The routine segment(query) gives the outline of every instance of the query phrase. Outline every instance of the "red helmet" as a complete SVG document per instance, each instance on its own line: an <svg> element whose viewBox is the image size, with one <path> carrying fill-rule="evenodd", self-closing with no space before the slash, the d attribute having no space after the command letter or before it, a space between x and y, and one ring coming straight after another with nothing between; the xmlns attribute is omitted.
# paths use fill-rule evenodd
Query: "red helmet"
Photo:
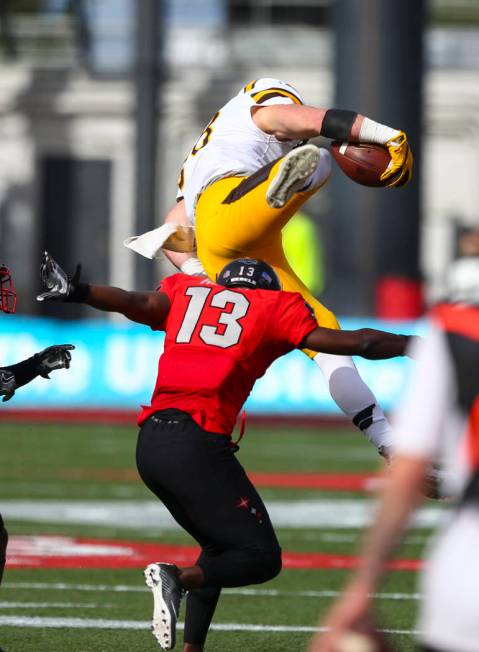
<svg viewBox="0 0 479 652"><path fill-rule="evenodd" d="M17 297L13 284L10 271L4 264L0 264L0 309L6 313L15 313Z"/></svg>

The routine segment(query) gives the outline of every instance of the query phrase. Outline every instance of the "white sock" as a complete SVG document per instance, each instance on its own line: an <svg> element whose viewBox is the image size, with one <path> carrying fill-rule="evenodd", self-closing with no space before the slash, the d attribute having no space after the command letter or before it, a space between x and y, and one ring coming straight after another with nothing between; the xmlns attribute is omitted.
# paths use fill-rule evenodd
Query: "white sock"
<svg viewBox="0 0 479 652"><path fill-rule="evenodd" d="M352 358L345 356L341 356L323 353L318 353L314 358L315 363L319 366L327 382L331 396L341 410L352 420L354 424L362 430L369 441L377 447L384 446L389 447L393 444L391 427L373 393L361 378Z"/></svg>
<svg viewBox="0 0 479 652"><path fill-rule="evenodd" d="M331 173L331 156L329 151L323 148L320 148L320 160L318 165L314 171L305 181L304 185L299 192L308 191L314 189L318 189L322 186L329 180Z"/></svg>

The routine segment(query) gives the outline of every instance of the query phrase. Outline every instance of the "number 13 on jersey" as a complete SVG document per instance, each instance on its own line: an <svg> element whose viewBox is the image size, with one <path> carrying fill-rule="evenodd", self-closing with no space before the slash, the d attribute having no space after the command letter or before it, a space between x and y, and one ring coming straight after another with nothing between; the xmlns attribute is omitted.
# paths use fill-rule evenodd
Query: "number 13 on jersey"
<svg viewBox="0 0 479 652"><path fill-rule="evenodd" d="M210 296L212 292L212 288L195 286L187 288L185 294L191 297L176 338L176 343L190 343L196 328L205 318L205 313L208 307L226 309L228 305L233 307L220 312L214 324L204 324L199 327L198 335L204 343L213 346L224 348L232 347L239 342L243 329L239 321L247 314L250 304L249 300L243 294L229 290L223 290Z"/></svg>

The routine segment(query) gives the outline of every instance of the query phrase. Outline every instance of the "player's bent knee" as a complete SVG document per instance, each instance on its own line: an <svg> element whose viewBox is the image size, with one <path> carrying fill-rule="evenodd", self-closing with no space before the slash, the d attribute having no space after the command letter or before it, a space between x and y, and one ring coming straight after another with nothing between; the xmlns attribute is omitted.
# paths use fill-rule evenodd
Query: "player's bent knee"
<svg viewBox="0 0 479 652"><path fill-rule="evenodd" d="M254 584L259 584L271 580L279 574L282 568L281 550L278 549L271 550L255 551L254 565L255 569L255 580L250 583Z"/></svg>

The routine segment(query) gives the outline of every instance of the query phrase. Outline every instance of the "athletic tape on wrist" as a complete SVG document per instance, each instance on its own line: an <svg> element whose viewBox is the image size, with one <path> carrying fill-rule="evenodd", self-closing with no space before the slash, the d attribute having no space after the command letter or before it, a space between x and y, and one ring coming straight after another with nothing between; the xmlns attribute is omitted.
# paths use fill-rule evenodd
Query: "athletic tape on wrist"
<svg viewBox="0 0 479 652"><path fill-rule="evenodd" d="M387 126L365 117L362 122L359 133L359 141L384 145L391 140L399 136L401 132Z"/></svg>

